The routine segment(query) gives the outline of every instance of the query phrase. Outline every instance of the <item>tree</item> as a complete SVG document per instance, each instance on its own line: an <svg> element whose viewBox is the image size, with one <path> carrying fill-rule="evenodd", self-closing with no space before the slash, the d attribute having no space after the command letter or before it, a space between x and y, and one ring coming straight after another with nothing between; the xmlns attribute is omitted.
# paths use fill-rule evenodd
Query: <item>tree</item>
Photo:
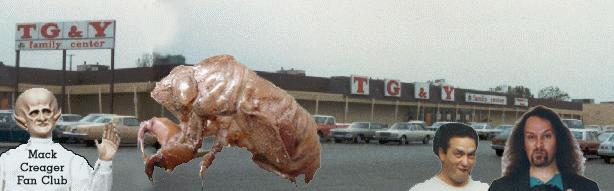
<svg viewBox="0 0 614 191"><path fill-rule="evenodd" d="M167 54L165 55L155 52L151 53L147 53L143 54L137 59L136 63L137 67L147 67L161 65L180 65L185 64L185 57L182 55L175 55Z"/></svg>
<svg viewBox="0 0 614 191"><path fill-rule="evenodd" d="M137 67L148 67L152 65L153 61L153 55L150 53L144 53L146 54L142 54L141 57L137 59Z"/></svg>
<svg viewBox="0 0 614 191"><path fill-rule="evenodd" d="M511 87L507 85L498 85L498 86L494 88L490 88L490 91L495 92L505 93L509 93L511 91Z"/></svg>
<svg viewBox="0 0 614 191"><path fill-rule="evenodd" d="M510 89L511 90L507 92L514 97L521 98L533 98L533 94L531 94L531 92L529 88L525 87L520 85L521 86L516 86Z"/></svg>
<svg viewBox="0 0 614 191"><path fill-rule="evenodd" d="M185 57L182 55L173 55L169 54L163 55L159 53L154 52L153 55L153 66L160 65L178 65L185 64Z"/></svg>
<svg viewBox="0 0 614 191"><path fill-rule="evenodd" d="M539 98L552 100L559 101L565 101L569 100L569 95L564 91L555 86L548 86L550 87L546 87L540 90L538 96Z"/></svg>
<svg viewBox="0 0 614 191"><path fill-rule="evenodd" d="M512 97L521 98L532 98L534 97L529 88L525 87L521 85L516 86L512 87L507 85L500 85L494 88L490 88L490 91L496 92L505 93L512 96Z"/></svg>

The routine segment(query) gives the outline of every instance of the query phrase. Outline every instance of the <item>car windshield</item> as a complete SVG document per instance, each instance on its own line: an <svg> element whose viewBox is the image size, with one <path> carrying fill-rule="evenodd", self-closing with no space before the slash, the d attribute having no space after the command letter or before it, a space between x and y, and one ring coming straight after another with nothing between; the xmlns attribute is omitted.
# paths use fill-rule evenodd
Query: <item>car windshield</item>
<svg viewBox="0 0 614 191"><path fill-rule="evenodd" d="M107 123L111 121L111 118L106 116L100 116L100 117L93 121L93 122L98 123Z"/></svg>
<svg viewBox="0 0 614 191"><path fill-rule="evenodd" d="M433 128L438 128L442 125L447 123L441 122L437 122L433 124L432 127Z"/></svg>
<svg viewBox="0 0 614 191"><path fill-rule="evenodd" d="M92 114L88 115L80 120L78 121L81 122L93 122L95 121L103 115L90 115Z"/></svg>
<svg viewBox="0 0 614 191"><path fill-rule="evenodd" d="M406 123L394 123L392 127L390 128L393 129L408 129L409 125Z"/></svg>
<svg viewBox="0 0 614 191"><path fill-rule="evenodd" d="M314 117L316 122L317 123L325 123L327 118L327 117L316 116Z"/></svg>
<svg viewBox="0 0 614 191"><path fill-rule="evenodd" d="M510 129L514 126L510 125L500 125L495 128L503 131L509 129Z"/></svg>
<svg viewBox="0 0 614 191"><path fill-rule="evenodd" d="M582 121L574 119L566 119L562 120L567 126L569 128L582 129L583 127Z"/></svg>
<svg viewBox="0 0 614 191"><path fill-rule="evenodd" d="M348 128L355 128L366 129L370 126L369 125L368 123L352 123L352 125Z"/></svg>
<svg viewBox="0 0 614 191"><path fill-rule="evenodd" d="M502 128L501 135L509 135L511 132L511 128L504 128L503 130Z"/></svg>
<svg viewBox="0 0 614 191"><path fill-rule="evenodd" d="M68 122L75 122L80 120L81 118L80 116L74 115L64 115L66 116L62 116L63 121Z"/></svg>
<svg viewBox="0 0 614 191"><path fill-rule="evenodd" d="M583 140L583 133L579 131L572 131L573 134L577 141L578 140Z"/></svg>
<svg viewBox="0 0 614 191"><path fill-rule="evenodd" d="M12 113L0 113L0 124L7 123L8 123L12 121Z"/></svg>
<svg viewBox="0 0 614 191"><path fill-rule="evenodd" d="M485 127L485 125L483 124L475 124L470 126L473 128L476 129L484 129Z"/></svg>
<svg viewBox="0 0 614 191"><path fill-rule="evenodd" d="M139 126L139 121L135 118L124 118L123 121L124 125L129 126Z"/></svg>
<svg viewBox="0 0 614 191"><path fill-rule="evenodd" d="M512 125L500 125L496 127L496 129L500 130L502 135L509 135L513 127Z"/></svg>
<svg viewBox="0 0 614 191"><path fill-rule="evenodd" d="M613 134L611 133L606 133L602 134L598 136L598 140L601 142L605 141Z"/></svg>

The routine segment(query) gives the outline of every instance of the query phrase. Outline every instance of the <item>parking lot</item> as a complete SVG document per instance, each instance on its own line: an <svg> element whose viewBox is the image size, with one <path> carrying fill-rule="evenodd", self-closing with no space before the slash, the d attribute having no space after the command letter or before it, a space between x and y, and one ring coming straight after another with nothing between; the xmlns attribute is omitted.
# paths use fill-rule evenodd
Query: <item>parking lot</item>
<svg viewBox="0 0 614 191"><path fill-rule="evenodd" d="M338 144L329 142L322 144L321 168L312 182L307 185L300 181L294 184L280 177L259 168L250 159L252 154L242 149L227 147L219 154L203 180L198 176L199 164L200 160L197 159L176 168L171 174L156 168L154 175L155 183L150 183L143 171L143 165L136 147L122 146L113 163L113 190L199 190L203 184L205 190L407 190L413 185L431 177L438 171L439 165L431 149L431 144L413 143L409 145L386 144L382 145L374 143L368 144ZM500 175L500 160L490 148L490 141L481 141L479 146L477 162L472 174L474 179L489 183ZM614 190L614 184L611 180L613 165L606 164L600 159L587 160L585 175L597 182L602 190ZM66 144L67 148L86 157L90 163L96 162L97 154L95 148L79 144ZM18 145L13 143L2 143L0 149L3 152ZM206 141L206 146L210 145L212 141Z"/></svg>

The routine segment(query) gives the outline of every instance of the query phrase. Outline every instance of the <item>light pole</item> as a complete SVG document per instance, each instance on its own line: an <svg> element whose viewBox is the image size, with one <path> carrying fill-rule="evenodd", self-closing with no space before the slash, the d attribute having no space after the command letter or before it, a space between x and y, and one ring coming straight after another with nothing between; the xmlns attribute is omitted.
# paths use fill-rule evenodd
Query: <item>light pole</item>
<svg viewBox="0 0 614 191"><path fill-rule="evenodd" d="M72 57L75 55L73 54L68 54L68 55L70 58L69 62L70 62L69 72L70 71L72 71Z"/></svg>

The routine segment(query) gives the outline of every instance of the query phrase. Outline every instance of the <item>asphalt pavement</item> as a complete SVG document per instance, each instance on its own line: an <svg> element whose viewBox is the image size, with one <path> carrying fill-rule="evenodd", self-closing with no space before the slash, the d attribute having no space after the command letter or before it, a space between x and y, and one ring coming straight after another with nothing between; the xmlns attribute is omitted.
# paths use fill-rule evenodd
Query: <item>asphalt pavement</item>
<svg viewBox="0 0 614 191"><path fill-rule="evenodd" d="M203 179L198 175L200 158L178 167L170 174L156 167L154 174L154 183L149 181L143 171L144 166L136 147L122 146L115 158L113 164L113 190L123 191L128 190L261 190L381 190L389 191L394 190L407 190L413 185L430 178L439 170L440 164L432 151L432 144L424 145L418 142L408 145L399 145L392 143L381 145L375 143L367 144L338 144L330 143L322 143L321 168L312 182L308 184L302 182L302 176L298 177L296 184L262 169L251 161L251 153L243 149L228 147L216 155L215 160ZM478 149L477 164L474 168L472 174L472 179L490 183L501 175L500 159L490 147L490 141L481 141ZM587 160L585 175L599 184L601 190L614 190L614 165L605 164L601 159ZM97 158L96 148L78 144L65 144L67 148L87 158L92 165ZM10 143L0 143L1 152L18 145ZM211 145L211 141L206 141L206 147ZM153 153L152 148L148 150Z"/></svg>

